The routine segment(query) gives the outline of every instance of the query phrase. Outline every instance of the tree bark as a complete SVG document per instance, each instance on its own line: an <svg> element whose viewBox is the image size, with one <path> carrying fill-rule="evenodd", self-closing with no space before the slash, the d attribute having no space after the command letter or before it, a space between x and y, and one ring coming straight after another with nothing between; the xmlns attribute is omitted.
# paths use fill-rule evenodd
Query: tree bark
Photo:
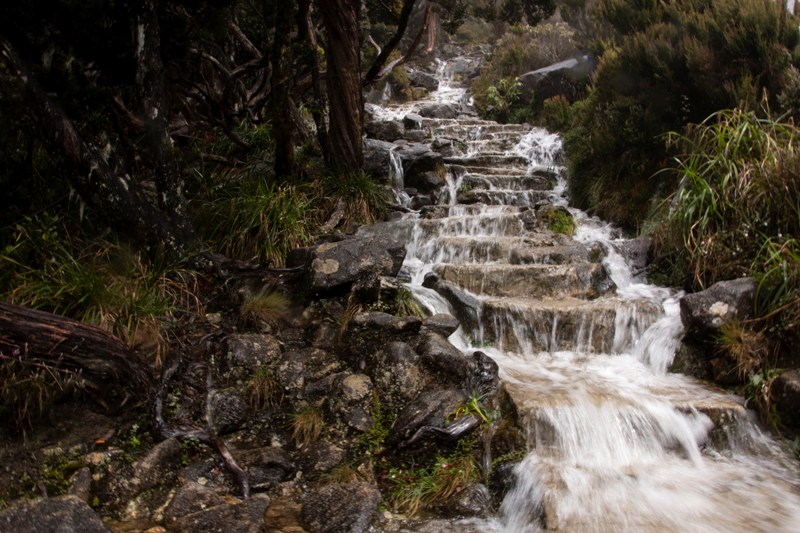
<svg viewBox="0 0 800 533"><path fill-rule="evenodd" d="M327 35L326 55L328 68L326 77L329 106L330 125L328 134L330 153L330 164L339 172L357 172L361 170L363 162L363 99L360 76L360 35L359 24L361 5L361 0L318 0L317 6L321 14Z"/></svg>
<svg viewBox="0 0 800 533"><path fill-rule="evenodd" d="M314 98L314 103L311 107L311 113L316 126L317 138L325 163L329 163L328 123L325 113L325 104L319 53L315 27L311 15L311 0L299 0L297 17L298 37L299 43L307 48L307 54L311 64L312 86Z"/></svg>
<svg viewBox="0 0 800 533"><path fill-rule="evenodd" d="M27 104L41 136L53 151L61 154L76 167L76 171L69 174L72 185L88 205L92 206L111 226L134 242L148 247L151 252L159 250L172 257L183 257L186 244L177 237L170 221L166 218L147 201L141 188L135 180L106 160L101 148L85 141L80 135L67 115L45 92L21 60L10 42L0 37L0 59L5 63L11 74L24 83Z"/></svg>
<svg viewBox="0 0 800 533"><path fill-rule="evenodd" d="M400 42L406 31L409 20L416 4L417 0L404 0L397 28L395 32L388 42L384 45L368 71L364 79L363 83L366 87L384 76L389 69L384 69L384 66L389 56L395 49Z"/></svg>
<svg viewBox="0 0 800 533"><path fill-rule="evenodd" d="M272 60L272 74L270 82L271 86L272 104L273 132L275 140L275 173L278 178L293 176L295 168L295 145L294 126L291 114L290 104L291 78L287 67L290 62L288 47L289 35L292 30L294 20L293 15L294 2L287 0L282 0L272 7L275 11L275 27Z"/></svg>
<svg viewBox="0 0 800 533"><path fill-rule="evenodd" d="M154 384L145 362L119 339L100 328L58 315L0 302L0 352L5 358L18 357L31 363L78 372L87 384L93 398L105 407L114 410L125 404L129 398L148 399L148 392Z"/></svg>
<svg viewBox="0 0 800 533"><path fill-rule="evenodd" d="M169 217L174 228L184 242L193 240L194 232L189 222L183 192L184 186L180 171L170 154L171 140L168 132L169 116L169 108L165 88L164 66L161 56L161 38L157 9L158 0L142 0L137 14L135 38L137 68L136 79L140 94L144 116L144 156L153 174L158 192L158 207L164 215Z"/></svg>

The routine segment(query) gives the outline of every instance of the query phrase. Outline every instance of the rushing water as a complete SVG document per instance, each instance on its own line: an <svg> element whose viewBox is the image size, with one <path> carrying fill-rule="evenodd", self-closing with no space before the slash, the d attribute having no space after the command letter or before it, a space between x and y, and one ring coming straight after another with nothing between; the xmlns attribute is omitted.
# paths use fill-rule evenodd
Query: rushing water
<svg viewBox="0 0 800 533"><path fill-rule="evenodd" d="M430 272L459 288L474 304L475 323L461 327L450 340L467 353L479 348L499 363L500 374L528 431L527 455L515 469L516 481L494 519L468 523L472 529L494 533L549 531L586 532L800 532L800 501L797 463L755 425L739 399L667 370L683 333L678 306L680 295L637 279L619 252L626 242L611 226L566 205L560 137L541 129L493 123L466 116L457 120L426 120L431 135L462 136L467 147L455 161L461 170L449 173L440 201L449 208L447 217L431 220L413 214L403 223L411 226L405 268L411 275L411 287L419 301L431 312L454 312L445 298L421 285ZM530 209L544 200L569 209L579 226L572 240L551 233L541 226L531 227ZM442 86L426 102L465 102L465 92L442 76ZM383 118L396 120L420 103L376 111ZM461 204L465 183L480 184L469 193L485 201ZM534 186L533 176L556 176L544 192ZM595 290L591 276L610 279L611 291ZM402 167L393 159L394 182L402 186ZM600 250L602 265L590 258Z"/></svg>

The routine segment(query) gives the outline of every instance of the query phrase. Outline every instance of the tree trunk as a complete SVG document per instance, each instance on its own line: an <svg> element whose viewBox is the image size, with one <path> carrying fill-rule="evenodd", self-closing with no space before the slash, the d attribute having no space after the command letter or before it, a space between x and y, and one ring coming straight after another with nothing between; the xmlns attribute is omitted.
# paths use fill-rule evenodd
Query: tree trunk
<svg viewBox="0 0 800 533"><path fill-rule="evenodd" d="M158 0L142 0L137 16L135 37L137 69L136 79L140 94L144 116L144 149L143 154L154 176L158 194L158 206L161 212L170 218L173 227L183 241L188 242L192 240L194 233L189 222L182 190L184 186L179 169L170 154L171 140L168 133L169 112L168 101L165 90L164 66L161 56L161 42L157 6Z"/></svg>
<svg viewBox="0 0 800 533"><path fill-rule="evenodd" d="M171 223L147 201L141 188L130 176L105 159L101 148L84 140L61 108L47 95L8 41L0 38L0 57L12 74L22 81L25 87L25 97L31 114L41 136L53 151L61 154L76 167L76 171L69 173L72 185L88 205L92 206L111 226L134 242L148 247L151 252L162 251L172 257L183 257L186 245L175 233Z"/></svg>
<svg viewBox="0 0 800 533"><path fill-rule="evenodd" d="M405 34L409 20L414 9L417 0L404 0L398 23L397 29L394 34L382 48L366 75L363 83L366 87L385 75L388 70L383 68L389 56L395 49Z"/></svg>
<svg viewBox="0 0 800 533"><path fill-rule="evenodd" d="M359 25L361 0L318 0L317 6L322 16L327 35L327 87L329 106L330 127L328 133L331 163L336 170L343 172L357 172L361 170L363 162L363 98L360 79L360 36Z"/></svg>
<svg viewBox="0 0 800 533"><path fill-rule="evenodd" d="M85 381L93 398L106 408L116 410L133 397L143 400L147 399L153 381L146 364L119 339L100 328L58 315L0 302L0 352L5 358L18 357L28 362L42 366L78 372Z"/></svg>
<svg viewBox="0 0 800 533"><path fill-rule="evenodd" d="M325 105L317 38L311 15L311 0L299 0L297 17L298 39L299 44L307 49L306 54L310 60L310 64L312 79L312 88L315 101L311 107L311 113L316 126L317 138L325 163L329 163L328 123L325 113Z"/></svg>
<svg viewBox="0 0 800 533"><path fill-rule="evenodd" d="M272 74L270 82L271 86L272 104L273 132L275 140L275 173L278 178L293 176L295 168L295 152L294 125L291 114L290 100L291 82L292 78L289 74L290 54L288 49L289 37L293 27L293 16L294 2L289 0L282 0L272 7L275 12L275 27L272 60Z"/></svg>

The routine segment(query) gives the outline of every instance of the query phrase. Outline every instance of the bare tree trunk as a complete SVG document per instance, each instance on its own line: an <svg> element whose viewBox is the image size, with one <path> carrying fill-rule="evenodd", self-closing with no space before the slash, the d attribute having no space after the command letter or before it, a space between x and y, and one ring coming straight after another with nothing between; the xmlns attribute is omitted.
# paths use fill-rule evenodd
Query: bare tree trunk
<svg viewBox="0 0 800 533"><path fill-rule="evenodd" d="M329 163L328 126L325 111L325 103L317 38L311 15L311 0L299 0L297 17L298 41L307 48L311 63L312 87L314 98L314 103L311 108L311 113L317 129L317 139L326 164Z"/></svg>
<svg viewBox="0 0 800 533"><path fill-rule="evenodd" d="M400 42L406 31L409 20L416 4L417 0L404 0L397 28L394 34L383 47L371 66L365 77L363 82L365 86L369 85L381 78L388 70L384 66L389 56L394 50Z"/></svg>
<svg viewBox="0 0 800 533"><path fill-rule="evenodd" d="M61 108L47 95L8 41L0 38L0 59L5 63L11 74L19 79L24 85L27 104L41 136L54 152L60 153L76 167L76 172L69 173L71 184L86 202L100 213L111 226L136 243L145 245L152 251L160 250L172 257L183 257L186 244L175 233L171 221L166 218L147 201L141 188L135 180L105 159L101 148L84 140Z"/></svg>
<svg viewBox="0 0 800 533"><path fill-rule="evenodd" d="M174 229L178 233L181 240L187 242L193 238L193 231L189 223L182 191L184 185L179 170L170 154L171 140L168 133L169 111L165 88L164 69L161 53L160 29L157 10L159 0L142 0L137 14L135 38L137 68L136 79L139 88L144 116L144 152L154 176L158 194L158 206L162 214L169 217Z"/></svg>
<svg viewBox="0 0 800 533"><path fill-rule="evenodd" d="M361 170L363 162L363 99L360 76L360 34L359 25L361 0L318 0L317 6L322 16L327 35L327 82L330 124L329 130L330 164L339 171L354 172Z"/></svg>
<svg viewBox="0 0 800 533"><path fill-rule="evenodd" d="M144 361L119 339L100 328L58 315L0 302L0 353L4 358L19 357L33 364L78 372L87 384L92 397L105 407L114 410L125 404L129 398L135 397L140 400L149 399L147 393L153 384L153 380Z"/></svg>
<svg viewBox="0 0 800 533"><path fill-rule="evenodd" d="M293 24L293 14L294 2L287 0L282 0L272 7L275 11L275 27L272 60L272 72L271 81L273 131L275 139L275 173L277 177L288 177L294 175L295 159L295 152L294 126L291 114L290 102L291 80L287 66L290 61L288 47L289 37Z"/></svg>

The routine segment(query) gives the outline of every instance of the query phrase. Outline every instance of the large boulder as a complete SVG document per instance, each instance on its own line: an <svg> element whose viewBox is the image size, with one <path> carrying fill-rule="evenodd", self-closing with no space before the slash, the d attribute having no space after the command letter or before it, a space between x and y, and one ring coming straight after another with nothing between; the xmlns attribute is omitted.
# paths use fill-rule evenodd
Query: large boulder
<svg viewBox="0 0 800 533"><path fill-rule="evenodd" d="M706 336L715 334L726 320L746 320L753 317L754 298L757 285L754 280L747 278L738 279L718 282L706 290L686 295L680 300L681 318L689 336Z"/></svg>
<svg viewBox="0 0 800 533"><path fill-rule="evenodd" d="M432 433L432 429L437 428L443 431L447 426L447 419L461 406L469 399L463 391L455 389L436 389L423 392L407 405L399 415L392 427L388 439L388 444L403 446L410 441L419 441L421 433Z"/></svg>
<svg viewBox="0 0 800 533"><path fill-rule="evenodd" d="M426 105L420 108L419 113L422 117L442 119L455 119L459 114L459 109L452 105L441 103L435 103Z"/></svg>
<svg viewBox="0 0 800 533"><path fill-rule="evenodd" d="M397 143L396 153L400 158L403 166L404 182L407 187L411 187L423 194L439 190L445 183L446 171L443 156L439 153L432 150L430 146L418 143Z"/></svg>
<svg viewBox="0 0 800 533"><path fill-rule="evenodd" d="M372 175L382 179L388 184L391 165L391 159L390 152L396 147L393 143L375 138L368 138L364 140L363 152L364 160L363 167L365 171Z"/></svg>
<svg viewBox="0 0 800 533"><path fill-rule="evenodd" d="M521 99L530 100L538 107L546 100L555 96L563 96L571 103L583 96L590 81L595 67L595 61L591 56L583 54L524 74L519 77L521 84Z"/></svg>
<svg viewBox="0 0 800 533"><path fill-rule="evenodd" d="M309 533L363 533L367 531L378 514L381 497L379 490L375 485L367 483L333 483L307 492L302 498L302 508L301 515L303 524Z"/></svg>
<svg viewBox="0 0 800 533"><path fill-rule="evenodd" d="M770 388L770 397L776 413L778 416L779 423L795 435L800 434L800 411L797 406L800 406L800 371L796 370L791 370L781 374L772 381Z"/></svg>
<svg viewBox="0 0 800 533"><path fill-rule="evenodd" d="M417 87L421 87L430 92L438 90L439 86L439 81L433 75L423 71L409 68L407 72L409 80L412 86Z"/></svg>
<svg viewBox="0 0 800 533"><path fill-rule="evenodd" d="M65 532L96 533L109 533L110 531L91 508L77 496L69 495L50 498L44 498L21 503L0 512L0 531L19 533Z"/></svg>
<svg viewBox="0 0 800 533"><path fill-rule="evenodd" d="M348 323L345 335L349 352L347 355L351 368L373 375L379 361L377 357L392 341L407 342L416 337L422 325L421 319L413 316L399 317L382 312L366 312L355 315Z"/></svg>
<svg viewBox="0 0 800 533"><path fill-rule="evenodd" d="M374 139L391 142L403 138L404 132L404 127L401 121L373 121L365 124L365 131L368 137Z"/></svg>
<svg viewBox="0 0 800 533"><path fill-rule="evenodd" d="M405 256L405 247L402 243L387 236L355 237L335 242L328 242L294 250L290 253L286 263L291 267L307 267L307 289L310 294L319 297L345 294L357 283L363 283L367 280L377 280L379 276L397 276Z"/></svg>

